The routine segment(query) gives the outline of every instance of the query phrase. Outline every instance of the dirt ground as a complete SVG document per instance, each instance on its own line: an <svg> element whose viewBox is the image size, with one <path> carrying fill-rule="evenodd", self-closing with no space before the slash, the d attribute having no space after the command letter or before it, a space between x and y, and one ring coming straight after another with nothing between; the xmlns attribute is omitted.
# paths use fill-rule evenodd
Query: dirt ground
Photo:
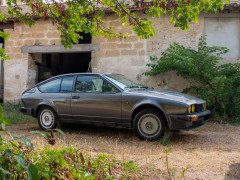
<svg viewBox="0 0 240 180"><path fill-rule="evenodd" d="M203 179L221 180L240 179L240 126L223 125L208 123L203 126L193 131L183 131L173 134L170 144L166 146L161 145L159 142L148 142L142 141L137 138L132 130L126 129L103 127L96 127L77 125L73 125L62 128L66 135L57 135L55 148L63 146L70 146L79 149L84 152L87 151L93 156L102 152L108 154L121 160L132 160L137 164L144 169L146 167L156 169L166 169L164 148L168 147L172 149L168 156L169 158L169 166L172 172L175 172L175 179L181 179L181 171L183 168L190 167L185 174L185 179L194 179L198 180ZM9 129L12 134L23 135L27 135L29 131L40 130L37 123L29 123L13 125L12 129ZM37 134L30 137L36 149L49 146L45 140Z"/></svg>

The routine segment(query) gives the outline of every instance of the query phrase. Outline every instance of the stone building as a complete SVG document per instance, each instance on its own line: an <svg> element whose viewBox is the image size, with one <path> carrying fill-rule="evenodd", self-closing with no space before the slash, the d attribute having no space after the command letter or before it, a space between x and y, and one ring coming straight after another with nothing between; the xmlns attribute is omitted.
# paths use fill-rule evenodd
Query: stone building
<svg viewBox="0 0 240 180"><path fill-rule="evenodd" d="M224 56L223 62L239 62L240 56L240 4L239 0L233 0L222 12L215 15L201 13L199 19L199 23L191 23L188 31L180 30L169 23L169 17L165 16L153 19L156 34L154 38L144 40L140 40L132 30L124 27L119 23L119 19L112 15L106 16L104 20L106 24L112 22L118 30L130 33L131 37L121 41L117 39L94 38L87 34L84 35L84 39L70 49L65 50L61 44L60 33L50 19L40 19L31 27L20 22L11 20L0 24L0 29L10 34L9 40L1 41L4 45L4 49L11 59L4 62L4 101L16 102L20 100L22 92L40 81L48 77L64 73L85 72L89 69L91 63L91 72L111 72L124 74L130 78L155 89L160 89L180 91L188 85L187 81L178 76L173 72L166 73L155 77L145 77L142 73L146 71L150 56L160 56L163 51L167 49L172 42L177 42L186 46L197 48L198 40L201 35L206 34L208 38L208 44L228 47L231 51ZM2 12L6 11L6 6L3 4L0 8Z"/></svg>

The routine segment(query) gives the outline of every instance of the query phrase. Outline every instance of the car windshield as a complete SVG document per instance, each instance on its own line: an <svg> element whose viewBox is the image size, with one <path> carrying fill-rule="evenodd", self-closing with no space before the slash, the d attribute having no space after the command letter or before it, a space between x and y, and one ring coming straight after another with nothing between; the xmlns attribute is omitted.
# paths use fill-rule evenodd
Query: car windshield
<svg viewBox="0 0 240 180"><path fill-rule="evenodd" d="M129 79L128 79L124 76L120 74L108 74L106 75L105 76L105 77L117 85L121 88L123 89L126 88L148 88L148 87L141 84L135 82Z"/></svg>

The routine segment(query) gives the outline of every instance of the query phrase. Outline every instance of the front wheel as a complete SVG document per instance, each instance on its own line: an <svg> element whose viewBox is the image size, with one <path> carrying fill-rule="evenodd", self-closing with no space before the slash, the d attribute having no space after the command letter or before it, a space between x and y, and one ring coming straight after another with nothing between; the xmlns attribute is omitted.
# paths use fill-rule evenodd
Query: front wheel
<svg viewBox="0 0 240 180"><path fill-rule="evenodd" d="M165 118L159 111L152 109L146 109L141 111L135 116L133 123L134 129L134 130L137 136L141 139L150 141L157 140L162 137L163 137L165 130L166 125L165 124Z"/></svg>
<svg viewBox="0 0 240 180"><path fill-rule="evenodd" d="M41 129L44 130L53 129L57 127L58 118L55 112L52 108L44 106L44 107L41 108L38 114L38 122Z"/></svg>

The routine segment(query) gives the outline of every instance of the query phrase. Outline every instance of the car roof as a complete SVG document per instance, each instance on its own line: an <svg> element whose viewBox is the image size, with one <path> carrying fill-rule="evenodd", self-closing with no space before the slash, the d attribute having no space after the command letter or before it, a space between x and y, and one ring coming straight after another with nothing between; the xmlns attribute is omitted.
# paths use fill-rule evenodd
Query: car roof
<svg viewBox="0 0 240 180"><path fill-rule="evenodd" d="M116 73L93 73L89 72L87 73L73 73L63 74L55 76L54 76L43 81L33 86L34 87L38 86L45 83L46 82L47 82L54 79L66 76L70 76L81 75L105 75L114 74L118 74Z"/></svg>

